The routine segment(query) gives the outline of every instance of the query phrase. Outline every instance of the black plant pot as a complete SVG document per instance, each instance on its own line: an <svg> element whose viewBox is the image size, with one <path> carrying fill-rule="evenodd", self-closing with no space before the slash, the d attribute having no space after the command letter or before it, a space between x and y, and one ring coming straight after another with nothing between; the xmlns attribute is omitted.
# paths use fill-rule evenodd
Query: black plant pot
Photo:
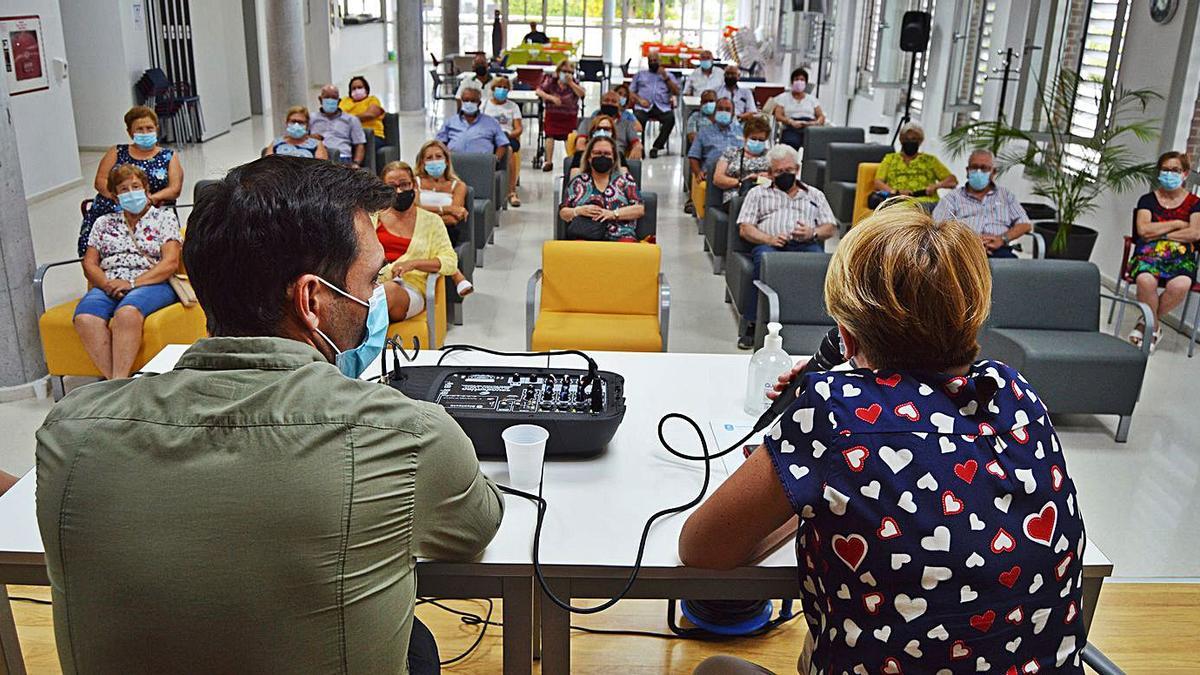
<svg viewBox="0 0 1200 675"><path fill-rule="evenodd" d="M1047 248L1046 258L1088 261L1091 255L1098 237L1098 231L1078 224L1070 226L1065 248L1057 251L1054 247L1054 241L1057 235L1061 224L1054 221L1034 222L1034 230L1044 237Z"/></svg>

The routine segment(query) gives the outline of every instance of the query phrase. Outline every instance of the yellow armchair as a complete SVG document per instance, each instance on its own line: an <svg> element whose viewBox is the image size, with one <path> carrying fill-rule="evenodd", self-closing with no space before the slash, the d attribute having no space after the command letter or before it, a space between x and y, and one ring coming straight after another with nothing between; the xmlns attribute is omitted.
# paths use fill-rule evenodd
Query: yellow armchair
<svg viewBox="0 0 1200 675"><path fill-rule="evenodd" d="M624 351L667 351L670 301L670 287L660 270L661 250L657 245L580 241L548 241L543 244L543 267L535 272L528 282L526 310L527 348L531 350L570 349ZM538 283L542 286L540 309L537 302Z"/></svg>
<svg viewBox="0 0 1200 675"><path fill-rule="evenodd" d="M707 188L707 182L700 180L699 176L691 175L691 181L690 192L695 214L697 219L703 221L705 213L705 204Z"/></svg>
<svg viewBox="0 0 1200 675"><path fill-rule="evenodd" d="M391 323L388 330L388 338L400 338L406 349L413 349L414 337L419 336L422 349L440 349L444 343L447 330L446 287L449 278L436 273L430 273L427 278L425 292L425 310L403 321Z"/></svg>
<svg viewBox="0 0 1200 675"><path fill-rule="evenodd" d="M874 181L880 163L860 163L857 170L855 200L852 216L852 225L856 224L873 211L867 205L868 197L874 190Z"/></svg>

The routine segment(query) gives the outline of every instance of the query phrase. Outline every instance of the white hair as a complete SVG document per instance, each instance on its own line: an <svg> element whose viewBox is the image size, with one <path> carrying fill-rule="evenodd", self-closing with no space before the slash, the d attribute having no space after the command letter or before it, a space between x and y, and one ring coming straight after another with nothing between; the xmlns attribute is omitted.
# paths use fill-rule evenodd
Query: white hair
<svg viewBox="0 0 1200 675"><path fill-rule="evenodd" d="M773 146L769 149L766 155L771 164L789 160L795 162L798 166L800 163L800 159L798 151L787 145L781 143Z"/></svg>
<svg viewBox="0 0 1200 675"><path fill-rule="evenodd" d="M914 133L920 137L923 141L925 138L925 133L922 127L918 124L914 122L909 122L900 127L898 136L903 137L910 133Z"/></svg>
<svg viewBox="0 0 1200 675"><path fill-rule="evenodd" d="M987 156L994 163L995 159L995 155L990 149L984 148L976 148L968 155L968 164L972 161L975 156Z"/></svg>

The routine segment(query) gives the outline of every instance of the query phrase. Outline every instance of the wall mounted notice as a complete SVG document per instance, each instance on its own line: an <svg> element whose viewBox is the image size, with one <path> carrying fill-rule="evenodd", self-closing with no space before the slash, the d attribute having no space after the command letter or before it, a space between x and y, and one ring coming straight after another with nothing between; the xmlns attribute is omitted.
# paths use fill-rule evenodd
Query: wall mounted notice
<svg viewBox="0 0 1200 675"><path fill-rule="evenodd" d="M49 89L49 80L44 51L44 44L39 16L31 16L0 17L0 46L3 50L5 74L10 95L17 95Z"/></svg>

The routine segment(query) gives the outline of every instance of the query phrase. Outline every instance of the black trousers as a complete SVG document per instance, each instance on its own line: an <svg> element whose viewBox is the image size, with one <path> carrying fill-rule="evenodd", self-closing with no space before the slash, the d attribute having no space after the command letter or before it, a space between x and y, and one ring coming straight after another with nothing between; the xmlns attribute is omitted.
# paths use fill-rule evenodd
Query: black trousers
<svg viewBox="0 0 1200 675"><path fill-rule="evenodd" d="M667 144L675 124L675 111L652 108L648 111L635 110L634 114L643 127L643 144L645 144L645 131L648 120L655 120L659 122L659 130L652 147L657 150L662 150Z"/></svg>
<svg viewBox="0 0 1200 675"><path fill-rule="evenodd" d="M410 675L440 675L440 660L436 642L430 630L418 619L414 615L408 654L408 666Z"/></svg>

